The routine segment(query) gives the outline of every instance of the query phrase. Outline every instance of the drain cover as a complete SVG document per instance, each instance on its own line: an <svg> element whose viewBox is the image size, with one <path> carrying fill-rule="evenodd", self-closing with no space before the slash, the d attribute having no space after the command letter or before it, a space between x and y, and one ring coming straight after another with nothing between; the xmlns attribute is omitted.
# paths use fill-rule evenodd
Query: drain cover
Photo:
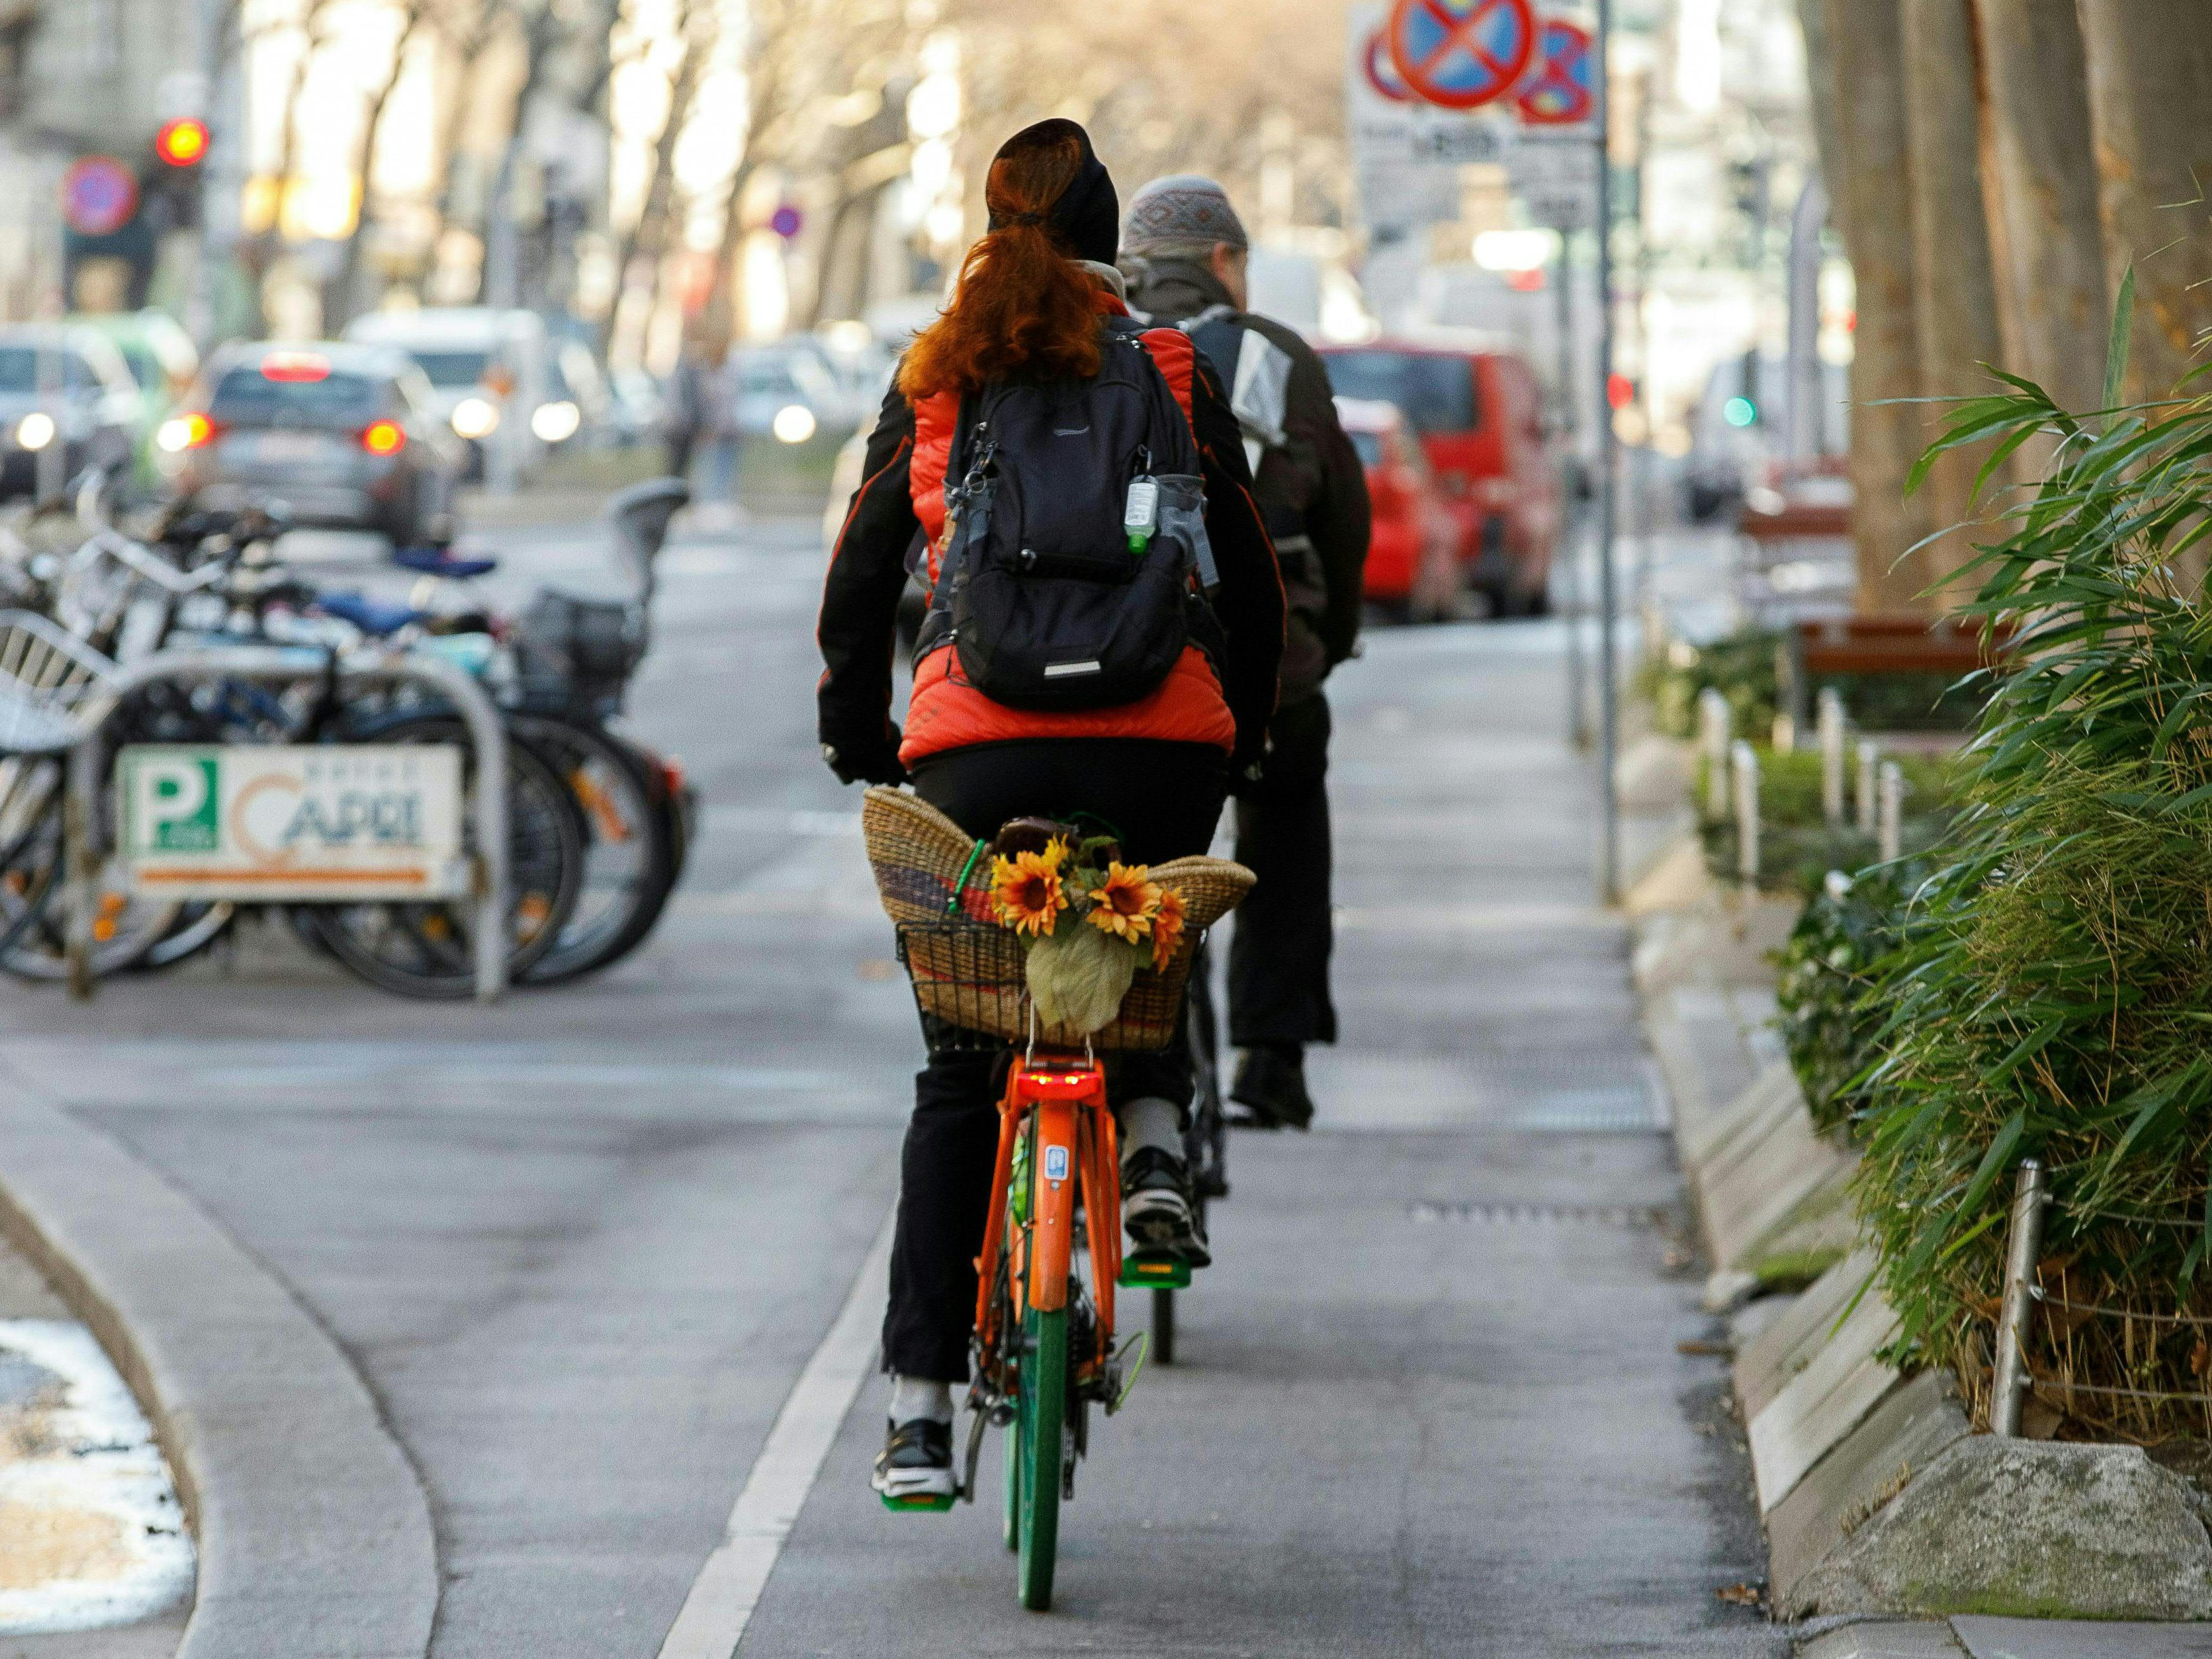
<svg viewBox="0 0 2212 1659"><path fill-rule="evenodd" d="M1420 1200L1408 1206L1408 1218L1415 1223L1495 1225L1593 1225L1638 1230L1662 1229L1668 1224L1669 1213L1665 1207L1501 1203Z"/></svg>
<svg viewBox="0 0 2212 1659"><path fill-rule="evenodd" d="M1510 1109L1509 1122L1514 1128L1543 1132L1626 1132L1655 1130L1665 1126L1658 1103L1647 1082L1626 1086L1562 1090L1536 1096Z"/></svg>

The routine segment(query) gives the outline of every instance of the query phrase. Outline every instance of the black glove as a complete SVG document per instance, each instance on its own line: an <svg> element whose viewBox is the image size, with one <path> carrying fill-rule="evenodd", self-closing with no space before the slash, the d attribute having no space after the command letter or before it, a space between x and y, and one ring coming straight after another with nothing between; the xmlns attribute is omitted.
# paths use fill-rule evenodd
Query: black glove
<svg viewBox="0 0 2212 1659"><path fill-rule="evenodd" d="M882 735L838 742L823 741L822 747L823 757L842 783L860 781L895 787L908 781L909 775L897 756L902 735L895 725Z"/></svg>

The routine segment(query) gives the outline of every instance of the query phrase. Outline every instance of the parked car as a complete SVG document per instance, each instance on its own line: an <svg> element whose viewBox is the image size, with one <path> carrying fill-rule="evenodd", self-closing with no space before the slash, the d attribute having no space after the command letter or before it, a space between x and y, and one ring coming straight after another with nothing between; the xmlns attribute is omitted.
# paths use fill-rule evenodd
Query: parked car
<svg viewBox="0 0 2212 1659"><path fill-rule="evenodd" d="M1504 343L1484 337L1480 345L1455 340L1388 339L1364 345L1322 348L1334 389L1343 397L1395 404L1419 439L1455 522L1456 552L1472 585L1489 595L1495 615L1535 614L1546 610L1549 569L1561 528L1559 483L1547 447L1538 384L1527 362Z"/></svg>
<svg viewBox="0 0 2212 1659"><path fill-rule="evenodd" d="M1456 614L1465 573L1455 554L1456 523L1415 434L1394 404L1340 397L1335 400L1340 421L1362 460L1372 510L1372 527L1364 578L1364 597L1384 613L1411 620L1443 620Z"/></svg>
<svg viewBox="0 0 2212 1659"><path fill-rule="evenodd" d="M528 475L539 463L549 441L561 441L580 427L580 408L556 381L555 353L543 320L534 311L482 307L458 307L372 313L356 319L345 331L348 341L397 348L413 358L430 384L434 410L471 448L471 476L483 474L494 461L503 462L518 477Z"/></svg>
<svg viewBox="0 0 2212 1659"><path fill-rule="evenodd" d="M199 367L198 354L190 334L169 314L151 307L136 312L87 314L71 319L72 325L100 335L116 346L141 396L134 430L134 473L140 483L150 485L158 480L155 434L190 392Z"/></svg>
<svg viewBox="0 0 2212 1659"><path fill-rule="evenodd" d="M422 372L407 354L388 346L322 343L305 346L264 343L226 348L214 357L195 396L161 428L157 446L172 459L179 491L205 506L228 508L252 501L281 500L301 524L380 531L398 547L443 539L451 535L453 498L465 457Z"/></svg>
<svg viewBox="0 0 2212 1659"><path fill-rule="evenodd" d="M64 477L73 477L87 465L98 465L118 471L128 467L143 401L122 355L110 341L94 330L70 325L0 325L0 498L34 494L40 453L57 443L63 448ZM51 387L41 389L41 357L46 357Z"/></svg>

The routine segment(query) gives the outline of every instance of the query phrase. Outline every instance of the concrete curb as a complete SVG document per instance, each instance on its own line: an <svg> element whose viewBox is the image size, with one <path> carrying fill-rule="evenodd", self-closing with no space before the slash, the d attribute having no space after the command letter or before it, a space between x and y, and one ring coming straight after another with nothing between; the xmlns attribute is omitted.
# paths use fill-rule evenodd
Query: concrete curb
<svg viewBox="0 0 2212 1659"><path fill-rule="evenodd" d="M347 1357L281 1284L190 1200L120 1146L0 1072L0 1228L44 1273L93 1330L149 1412L172 1466L199 1547L198 1591L179 1659L419 1659L428 1650L441 1589L428 1504L416 1474Z"/></svg>

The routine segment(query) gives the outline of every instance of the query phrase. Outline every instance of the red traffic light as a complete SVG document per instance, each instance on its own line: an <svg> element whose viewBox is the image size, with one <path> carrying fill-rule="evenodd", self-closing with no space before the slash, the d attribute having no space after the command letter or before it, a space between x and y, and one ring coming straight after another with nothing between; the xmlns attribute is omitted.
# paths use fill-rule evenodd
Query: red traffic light
<svg viewBox="0 0 2212 1659"><path fill-rule="evenodd" d="M161 127L155 140L155 152L161 161L169 166L180 168L194 167L205 158L210 144L210 133L206 123L198 118L186 117L170 120Z"/></svg>
<svg viewBox="0 0 2212 1659"><path fill-rule="evenodd" d="M1624 409L1635 400L1637 391L1636 382L1626 374L1616 373L1608 377L1606 392L1608 406L1616 411Z"/></svg>

